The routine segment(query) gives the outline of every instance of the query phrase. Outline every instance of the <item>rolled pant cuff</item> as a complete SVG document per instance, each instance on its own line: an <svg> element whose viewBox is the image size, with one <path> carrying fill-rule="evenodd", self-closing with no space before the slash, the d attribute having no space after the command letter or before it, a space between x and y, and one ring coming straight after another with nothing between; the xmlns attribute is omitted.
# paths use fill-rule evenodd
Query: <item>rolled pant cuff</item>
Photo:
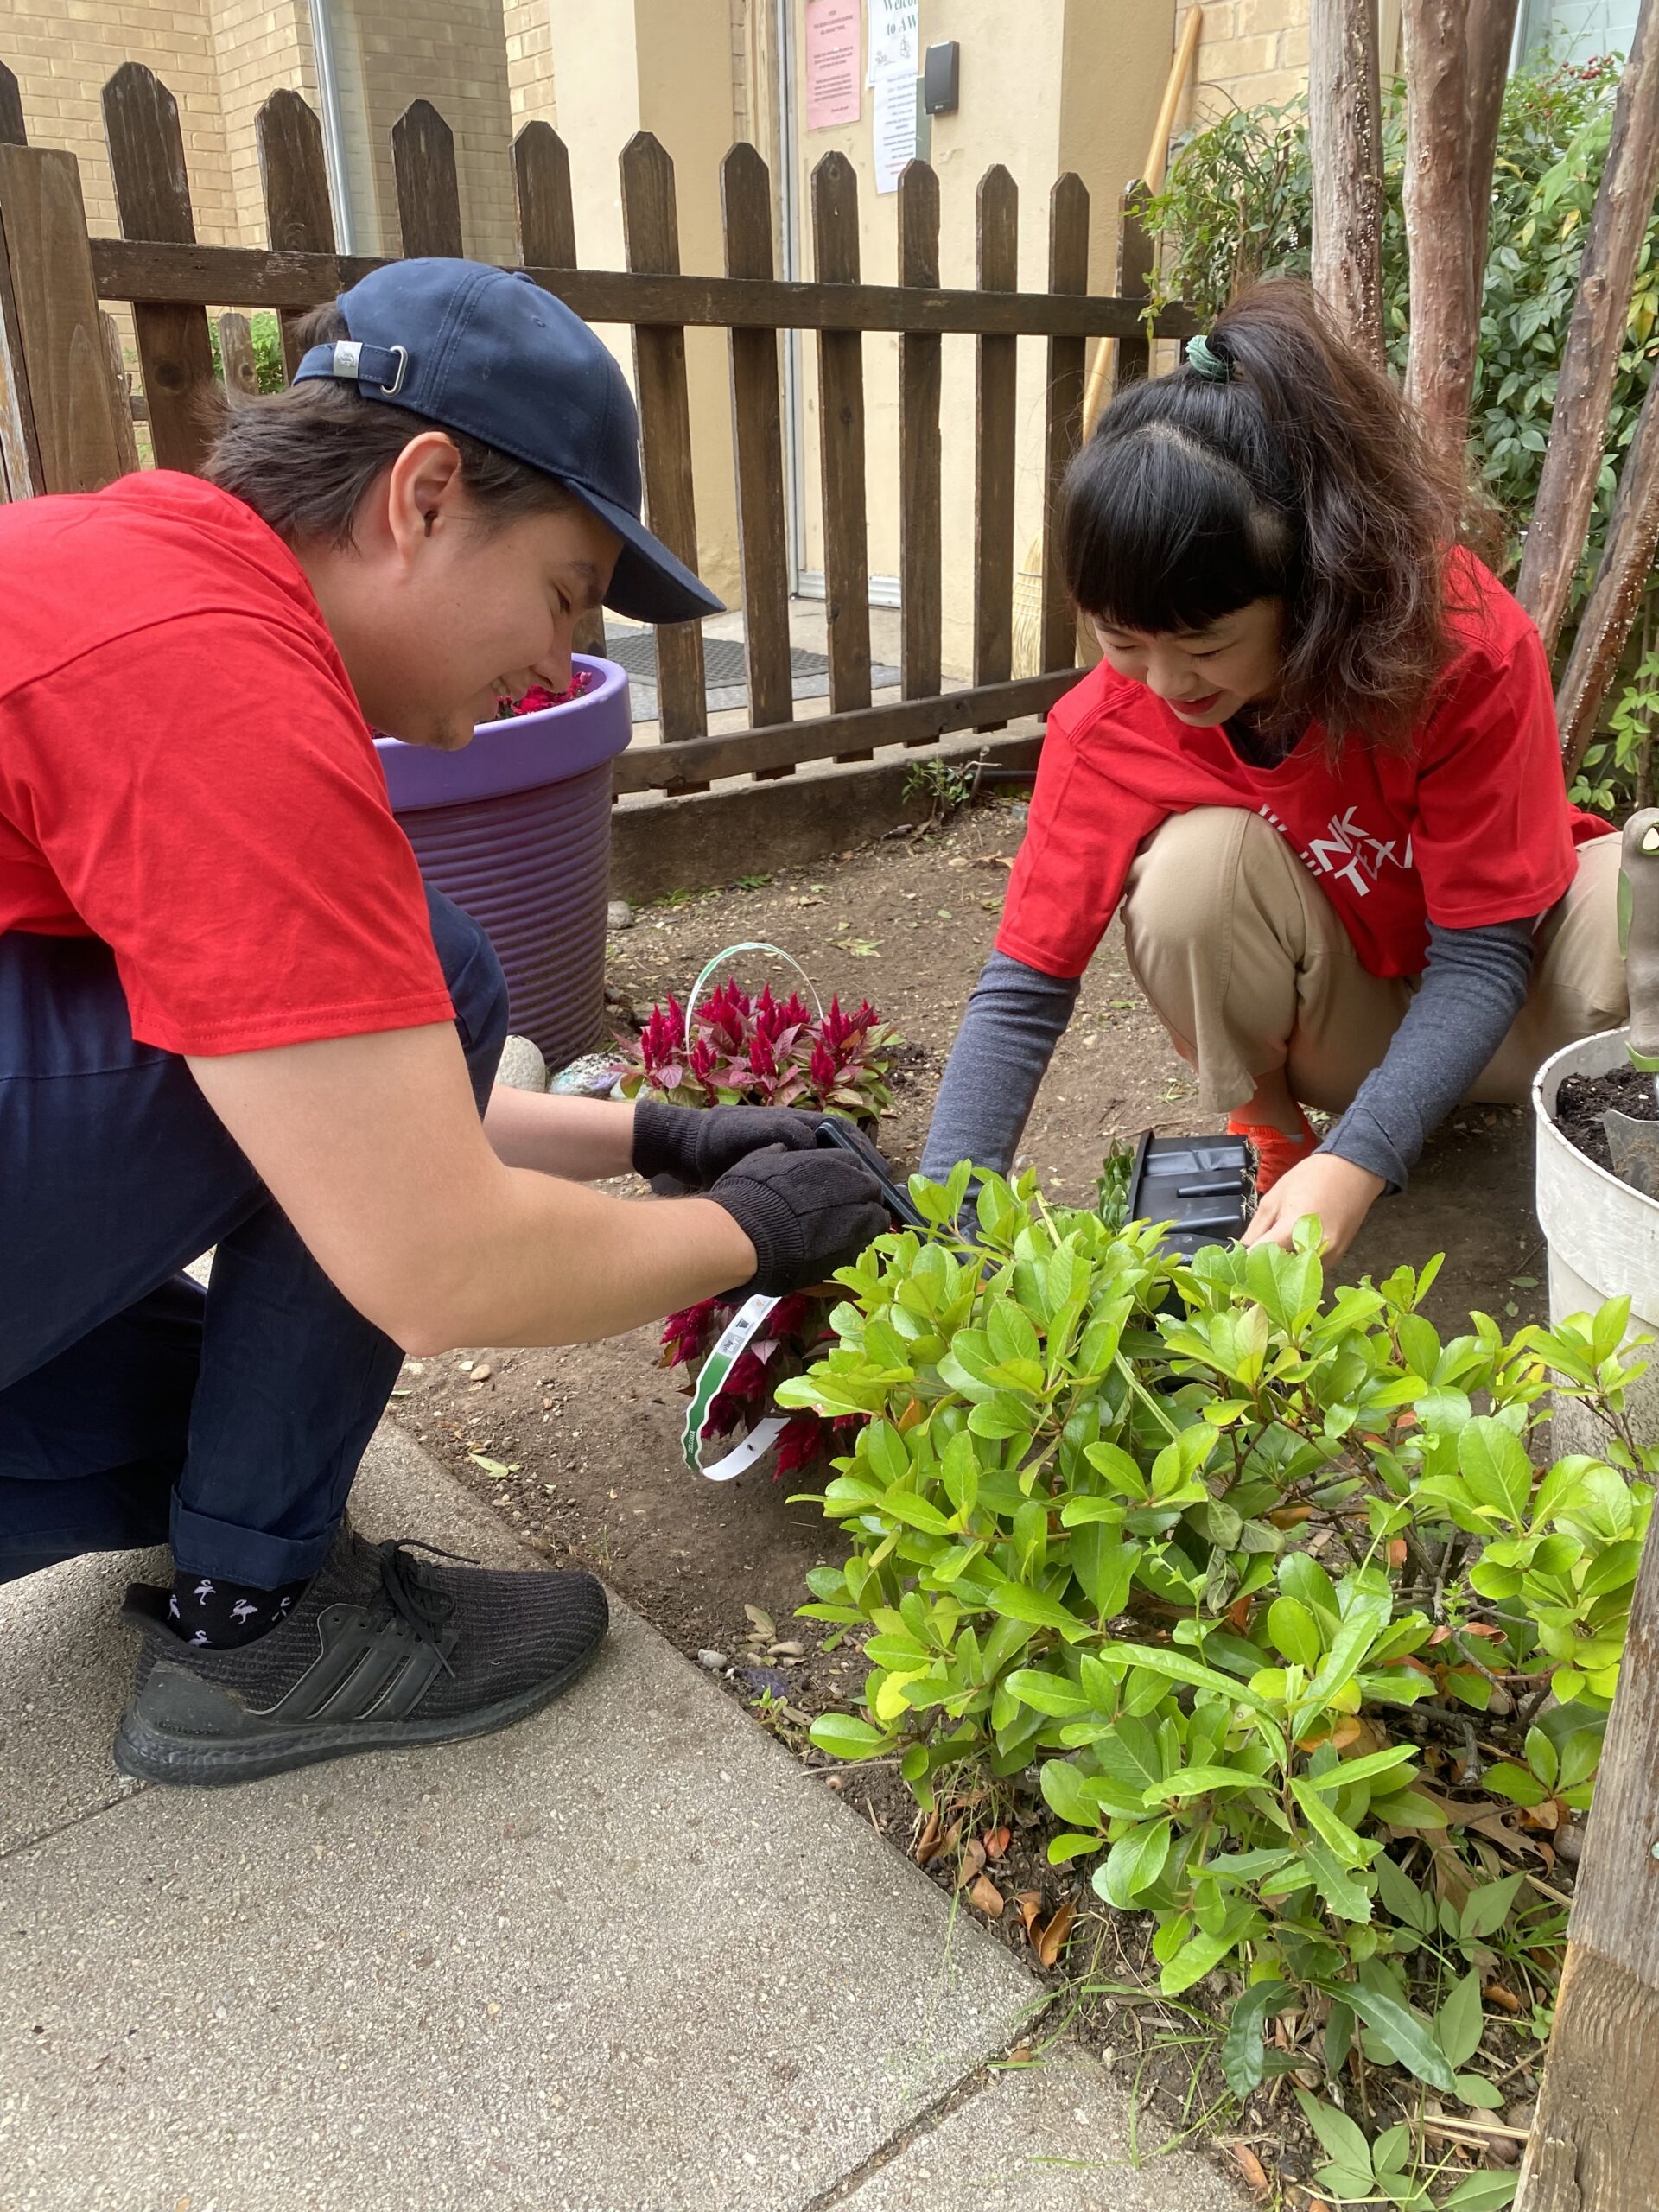
<svg viewBox="0 0 1659 2212"><path fill-rule="evenodd" d="M307 1538L283 1538L185 1509L174 1501L170 1539L176 1567L186 1573L214 1576L257 1589L270 1589L312 1577L321 1569L333 1541L333 1529Z"/></svg>

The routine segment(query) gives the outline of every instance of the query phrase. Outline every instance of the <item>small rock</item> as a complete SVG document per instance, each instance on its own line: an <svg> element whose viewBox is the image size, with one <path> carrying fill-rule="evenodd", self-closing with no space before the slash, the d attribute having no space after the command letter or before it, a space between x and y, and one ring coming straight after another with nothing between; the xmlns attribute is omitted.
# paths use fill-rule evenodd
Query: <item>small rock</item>
<svg viewBox="0 0 1659 2212"><path fill-rule="evenodd" d="M722 1672L732 1664L727 1655L712 1649L702 1649L696 1653L697 1662L709 1671Z"/></svg>
<svg viewBox="0 0 1659 2212"><path fill-rule="evenodd" d="M607 908L607 930L611 932L625 931L634 926L635 916L630 905L625 899L609 902Z"/></svg>
<svg viewBox="0 0 1659 2212"><path fill-rule="evenodd" d="M488 1363L477 1363L472 1368L470 1373L470 1382L474 1384L480 1383L490 1378L494 1370Z"/></svg>
<svg viewBox="0 0 1659 2212"><path fill-rule="evenodd" d="M1584 1830L1580 1825L1570 1823L1559 1827L1551 1840L1559 1859L1568 1865L1576 1866L1580 1859L1583 1845Z"/></svg>
<svg viewBox="0 0 1659 2212"><path fill-rule="evenodd" d="M1524 2131L1529 2134L1536 2123L1536 2101L1529 2100L1518 2102L1509 2107L1504 2113L1504 2124L1518 2131Z"/></svg>
<svg viewBox="0 0 1659 2212"><path fill-rule="evenodd" d="M1487 2143L1487 2154L1497 2164L1503 2166L1511 2166L1518 2164L1525 2146L1522 2142L1512 2138L1494 2135Z"/></svg>
<svg viewBox="0 0 1659 2212"><path fill-rule="evenodd" d="M549 1082L547 1064L540 1050L528 1039L510 1035L505 1041L495 1079L499 1085L531 1092L545 1092Z"/></svg>

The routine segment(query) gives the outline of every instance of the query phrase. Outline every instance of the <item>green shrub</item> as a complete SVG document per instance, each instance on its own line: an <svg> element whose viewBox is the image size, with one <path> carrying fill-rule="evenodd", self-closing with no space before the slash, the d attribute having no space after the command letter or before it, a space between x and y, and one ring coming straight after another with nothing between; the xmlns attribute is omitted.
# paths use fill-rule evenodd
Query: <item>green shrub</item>
<svg viewBox="0 0 1659 2212"><path fill-rule="evenodd" d="M1335 2065L1356 2037L1443 2094L1494 2102L1472 2060L1484 2028L1473 1959L1515 1903L1453 1840L1477 1820L1548 1825L1589 1803L1659 1456L1634 1449L1624 1416L1625 1302L1509 1340L1487 1315L1446 1342L1419 1310L1439 1264L1326 1292L1313 1223L1294 1249L1212 1248L1188 1266L1159 1252L1156 1230L1049 1207L1032 1176L980 1189L976 1247L954 1230L967 1167L942 1186L912 1181L931 1232L887 1235L842 1275L835 1347L779 1399L866 1422L822 1502L852 1543L847 1564L813 1572L811 1616L868 1635L861 1713L821 1717L814 1743L844 1758L894 1757L925 1803L942 1769L971 1759L1007 1776L1033 1766L1061 1828L1050 1859L1096 1858L1093 1886L1113 1906L1151 1911L1164 1993L1175 1995L1217 1967L1244 1974L1224 2061L1239 2094L1262 2078L1266 2023L1320 1992ZM1553 1386L1602 1411L1607 1451L1535 1470L1528 1448ZM1531 1959L1560 1936L1557 1916L1509 1932ZM1476 1737L1503 1755L1483 1770ZM1408 1847L1433 1872L1405 1872Z"/></svg>
<svg viewBox="0 0 1659 2212"><path fill-rule="evenodd" d="M1518 559L1520 527L1533 508L1587 222L1605 154L1621 65L1605 58L1579 67L1538 64L1511 79L1506 92L1497 149L1478 370L1471 410L1472 450L1484 485L1513 523L1510 562ZM1166 242L1158 297L1188 300L1202 318L1215 315L1236 288L1262 275L1308 272L1312 213L1305 104L1238 110L1195 132L1177 159L1150 218ZM1655 353L1659 287L1651 234L1643 251L1614 387L1603 467L1580 594L1600 552L1618 457L1630 439ZM1382 264L1385 329L1393 366L1403 372L1408 339L1408 261L1401 196L1405 147L1402 88L1395 83L1385 94L1383 143L1385 194Z"/></svg>

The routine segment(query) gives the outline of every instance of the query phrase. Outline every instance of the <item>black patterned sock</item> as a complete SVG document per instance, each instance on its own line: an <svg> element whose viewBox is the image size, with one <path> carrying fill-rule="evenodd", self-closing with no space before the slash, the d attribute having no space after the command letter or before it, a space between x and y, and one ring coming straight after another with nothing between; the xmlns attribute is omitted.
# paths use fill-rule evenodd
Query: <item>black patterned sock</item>
<svg viewBox="0 0 1659 2212"><path fill-rule="evenodd" d="M189 1645L226 1649L245 1645L280 1625L311 1578L306 1578L270 1589L243 1585L219 1578L175 1570L168 1607L168 1618L181 1640Z"/></svg>

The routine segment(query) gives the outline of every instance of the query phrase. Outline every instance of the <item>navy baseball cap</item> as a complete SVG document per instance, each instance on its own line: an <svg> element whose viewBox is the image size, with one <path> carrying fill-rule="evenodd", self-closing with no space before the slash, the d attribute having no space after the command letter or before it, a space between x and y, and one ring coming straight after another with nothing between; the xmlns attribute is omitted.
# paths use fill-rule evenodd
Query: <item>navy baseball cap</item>
<svg viewBox="0 0 1659 2212"><path fill-rule="evenodd" d="M350 381L363 397L405 409L474 437L560 480L624 539L605 603L623 616L653 624L690 620L723 611L723 603L643 525L638 414L623 372L607 347L582 320L526 275L460 258L416 258L389 263L375 270L337 300L351 338L312 347L303 355L293 379Z"/></svg>

